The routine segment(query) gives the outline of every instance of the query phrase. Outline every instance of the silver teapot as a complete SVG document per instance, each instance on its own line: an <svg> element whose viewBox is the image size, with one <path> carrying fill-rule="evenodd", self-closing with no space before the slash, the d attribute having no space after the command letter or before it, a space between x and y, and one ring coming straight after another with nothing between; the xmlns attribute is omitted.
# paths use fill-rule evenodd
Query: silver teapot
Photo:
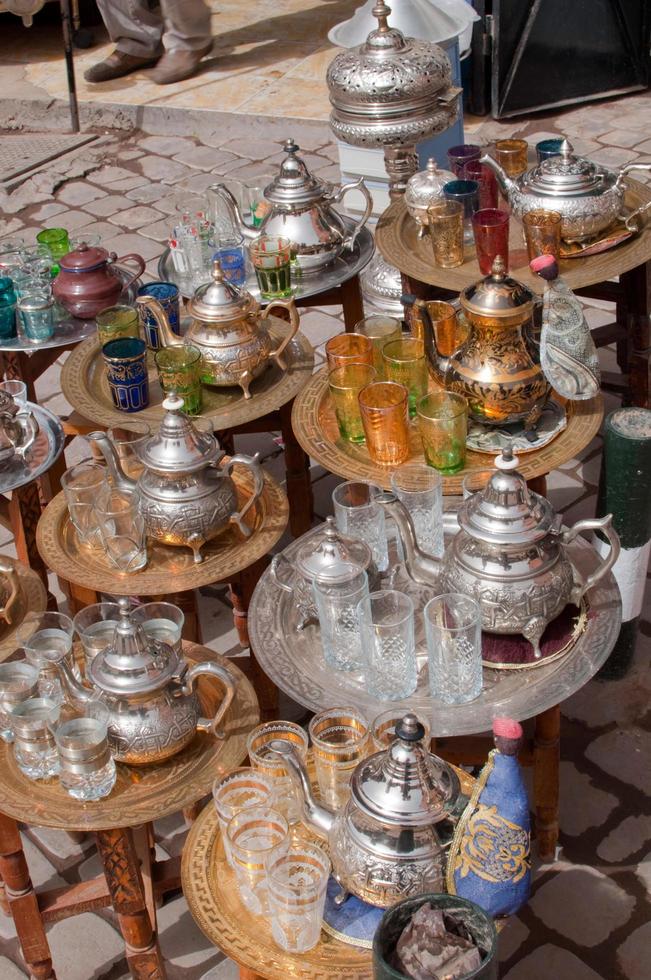
<svg viewBox="0 0 651 980"><path fill-rule="evenodd" d="M460 795L458 776L447 763L430 753L423 743L424 728L414 714L408 713L396 726L394 739L389 748L360 761L352 776L350 798L337 813L314 800L306 767L289 742L274 740L269 746L281 755L303 804L303 818L311 830L328 841L334 876L341 890L334 903L342 905L350 893L374 906L387 908L409 895L444 890L445 860L437 825L452 817Z"/></svg>
<svg viewBox="0 0 651 980"><path fill-rule="evenodd" d="M120 617L111 643L87 664L87 679L91 686L80 683L64 659L56 665L67 692L73 701L101 700L110 711L108 734L112 756L118 761L135 765L159 762L177 753L191 741L197 731L210 732L218 738L225 737L219 726L236 694L235 679L227 668L209 661L190 666L172 646L152 638L131 618L128 598L120 598ZM201 717L199 702L195 689L196 679L202 675L213 676L225 687L224 697L214 717L210 719Z"/></svg>
<svg viewBox="0 0 651 980"><path fill-rule="evenodd" d="M23 458L38 434L38 425L30 411L21 410L12 397L8 392L0 391L0 467L4 466L16 456Z"/></svg>
<svg viewBox="0 0 651 980"><path fill-rule="evenodd" d="M390 493L379 494L376 499L396 521L404 551L407 570L414 582L437 589L437 593L456 592L471 596L480 604L483 630L499 634L521 634L532 644L536 659L541 656L540 641L547 625L560 614L569 602L579 607L582 598L613 566L620 552L619 538L612 525L612 515L579 521L569 529L562 529L561 516L556 514L548 500L529 489L524 478L517 470L518 459L507 449L495 460L496 470L484 490L463 501L458 511L459 530L447 548L441 562L425 553L417 546L412 520L403 505ZM611 545L607 557L592 574L584 579L565 549L582 531L602 531Z"/></svg>
<svg viewBox="0 0 651 980"><path fill-rule="evenodd" d="M410 215L419 226L418 237L423 237L429 224L428 209L438 198L442 197L444 184L457 179L454 173L439 169L435 158L431 157L427 161L426 169L418 172L411 176L407 182L404 197L404 202Z"/></svg>
<svg viewBox="0 0 651 980"><path fill-rule="evenodd" d="M104 432L97 431L89 434L90 441L96 443L105 458L115 486L123 489L138 490L147 534L163 543L192 548L195 562L202 562L201 547L217 535L230 523L235 523L246 538L251 535L251 529L243 519L259 498L264 486L263 473L256 456L235 455L223 464L224 454L213 434L199 431L182 412L183 400L172 392L162 403L166 411L158 433L136 444L135 451L144 468L137 482L126 475L113 445ZM254 485L252 494L239 510L235 485L229 474L236 464L248 467L253 475Z"/></svg>
<svg viewBox="0 0 651 980"><path fill-rule="evenodd" d="M331 515L316 533L308 534L292 555L291 561L282 553L273 557L269 573L279 587L293 596L298 612L297 630L301 631L307 626L319 621L312 586L313 581L321 574L331 573L337 565L345 562L357 565L368 573L370 590L379 587L379 574L373 561L371 548L363 541L345 536L336 528L334 519ZM296 578L293 584L283 580L283 567L288 578L291 572Z"/></svg>
<svg viewBox="0 0 651 980"><path fill-rule="evenodd" d="M334 261L346 249L352 249L358 234L366 223L372 211L373 201L362 177L348 184L335 186L320 180L310 173L304 161L298 155L299 147L291 138L286 140L283 148L287 156L281 165L279 174L264 190L264 196L271 206L257 228L247 224L232 193L222 184L216 184L214 193L222 198L231 212L231 219L246 238L253 239L262 234L280 236L291 239L296 263L303 274L316 273ZM366 204L363 216L350 230L333 206L352 190L359 190L364 196Z"/></svg>
<svg viewBox="0 0 651 980"><path fill-rule="evenodd" d="M630 164L615 172L575 154L569 140L563 140L559 155L545 159L535 167L516 178L510 177L490 155L482 156L480 162L486 164L495 174L503 195L508 201L511 212L519 217L534 209L554 210L562 215L561 236L568 242L585 240L595 236L624 215L625 176L634 171L651 171L651 164ZM645 205L624 219L628 229L637 231L636 220L646 209Z"/></svg>

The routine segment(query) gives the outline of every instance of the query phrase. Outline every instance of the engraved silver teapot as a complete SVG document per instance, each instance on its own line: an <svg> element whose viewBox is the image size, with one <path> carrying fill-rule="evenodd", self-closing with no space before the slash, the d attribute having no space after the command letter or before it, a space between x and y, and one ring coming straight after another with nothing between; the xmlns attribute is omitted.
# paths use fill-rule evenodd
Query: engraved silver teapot
<svg viewBox="0 0 651 980"><path fill-rule="evenodd" d="M258 227L246 224L235 197L225 185L217 184L213 190L228 206L232 220L246 238L253 239L262 234L287 237L292 243L296 263L303 274L318 272L331 263L346 249L352 250L357 236L366 223L372 211L373 201L362 177L344 185L333 185L312 175L303 160L298 156L299 146L290 138L285 141L283 148L287 156L280 168L279 174L264 190L264 196L270 207ZM359 190L365 198L365 210L360 220L350 230L333 206L354 190Z"/></svg>
<svg viewBox="0 0 651 980"><path fill-rule="evenodd" d="M434 157L428 159L425 170L415 173L407 182L404 197L405 205L410 215L419 226L418 237L422 238L429 223L428 209L438 198L442 197L444 184L456 179L455 174L446 170L439 169Z"/></svg>
<svg viewBox="0 0 651 980"><path fill-rule="evenodd" d="M24 457L26 452L30 448L38 434L38 425L30 411L21 410L12 397L8 392L0 391L0 468L10 462L15 456Z"/></svg>
<svg viewBox="0 0 651 980"><path fill-rule="evenodd" d="M534 209L554 210L562 215L561 235L565 241L580 241L594 237L624 215L625 176L634 171L651 171L651 164L630 164L615 172L574 153L571 143L565 139L561 145L559 155L545 159L536 166L517 178L511 178L490 154L482 156L480 162L485 164L494 172L503 195L507 199L512 213L519 217ZM624 220L628 229L637 231L636 220L646 209L644 205Z"/></svg>
<svg viewBox="0 0 651 980"><path fill-rule="evenodd" d="M144 468L137 482L126 475L113 445L104 432L91 432L88 438L98 446L106 461L114 484L123 489L138 490L141 508L148 535L167 544L192 548L195 562L202 562L201 547L217 535L230 523L235 523L246 538L252 531L243 519L263 492L263 473L256 456L251 457L238 454L223 462L224 453L213 434L199 431L182 412L183 399L172 393L162 403L166 412L158 432L137 444L136 453ZM254 485L252 494L239 510L235 485L229 473L237 463L247 467L253 475Z"/></svg>
<svg viewBox="0 0 651 980"><path fill-rule="evenodd" d="M612 568L620 552L619 538L612 525L612 516L578 521L569 529L562 529L562 516L556 514L548 500L529 489L524 478L516 469L519 460L507 449L495 460L496 470L483 491L472 495L460 505L457 516L460 529L448 546L440 562L417 547L412 520L404 506L390 493L378 494L376 499L396 521L405 556L406 569L415 582L436 589L436 593L457 592L474 598L480 606L483 630L499 634L521 634L532 644L536 659L541 656L540 641L547 625L560 614L568 603L579 606L584 595ZM590 530L603 532L610 544L609 553L593 573L584 578L574 565L566 549L579 533Z"/></svg>
<svg viewBox="0 0 651 980"><path fill-rule="evenodd" d="M342 889L334 903L342 905L350 893L371 905L387 908L409 895L443 890L445 860L437 825L452 817L460 795L458 776L449 765L429 752L423 741L425 730L414 714L408 713L396 726L394 740L388 748L361 761L352 775L350 796L346 804L336 813L314 799L305 765L288 742L276 740L269 745L282 756L295 787L303 801L303 818L310 829L328 841L334 876Z"/></svg>
<svg viewBox="0 0 651 980"><path fill-rule="evenodd" d="M65 660L57 663L57 668L67 691L73 701L101 700L110 711L108 734L112 756L118 761L135 765L159 762L177 753L191 741L197 731L210 732L218 738L225 737L219 726L236 693L235 679L227 668L210 661L189 665L172 646L152 638L131 618L128 598L120 598L120 616L111 644L96 655L87 667L88 686L79 682ZM225 689L224 697L213 719L201 718L199 701L195 689L197 677L207 675L218 679Z"/></svg>

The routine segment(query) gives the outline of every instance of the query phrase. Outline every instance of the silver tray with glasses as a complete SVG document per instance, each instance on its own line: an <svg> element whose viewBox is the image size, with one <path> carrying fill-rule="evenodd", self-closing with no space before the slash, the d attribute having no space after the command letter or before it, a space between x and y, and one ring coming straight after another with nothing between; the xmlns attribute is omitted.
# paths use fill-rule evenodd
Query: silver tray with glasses
<svg viewBox="0 0 651 980"><path fill-rule="evenodd" d="M433 737L474 734L489 730L495 715L506 714L519 720L532 717L564 700L583 686L605 662L618 636L621 619L621 602L615 578L609 573L587 594L589 609L584 629L577 637L568 654L538 666L533 670L502 670L483 666L483 690L479 697L467 703L450 705L434 699L429 694L427 658L422 612L425 602L435 594L432 589L416 585L399 566L391 587L404 591L413 599L416 612L416 644L418 679L415 694L401 701L378 701L368 691L362 673L338 671L327 665L323 655L318 625L311 625L300 631L296 630L298 612L294 598L276 584L268 569L257 584L249 609L248 625L252 649L261 668L280 689L304 707L316 711L338 704L355 704L370 720L384 709L411 710L430 721ZM578 538L569 548L573 561L583 575L595 569L598 558L589 541ZM316 527L282 552L291 564L299 546L320 530ZM453 519L445 514L445 534L453 533Z"/></svg>
<svg viewBox="0 0 651 980"><path fill-rule="evenodd" d="M23 334L18 319L18 334L15 338L7 339L0 339L0 352L11 352L21 351L31 353L39 350L63 347L75 344L95 334L97 329L94 317L90 319L81 319L67 315L56 323L53 336L47 340L37 342L29 341ZM124 289L117 302L126 305L134 305L138 290L142 284L142 280L137 279L128 288ZM130 278L131 273L127 270L114 265L112 269L114 274L124 282Z"/></svg>
<svg viewBox="0 0 651 980"><path fill-rule="evenodd" d="M294 299L299 299L317 295L342 284L361 272L371 260L375 249L372 233L364 227L357 236L354 247L318 273L295 278L295 272L292 268L292 282ZM177 285L182 295L187 298L192 296L196 287L189 278L180 276L175 270L170 250L168 247L161 255L158 265L158 274L160 279ZM265 304L261 298L255 274L251 268L244 287L258 300ZM352 229L355 223L350 217L342 216L346 229ZM206 282L211 277L207 273Z"/></svg>
<svg viewBox="0 0 651 980"><path fill-rule="evenodd" d="M64 447L65 438L63 428L57 416L48 410L34 403L27 401L26 405L38 424L38 433L34 441L23 457L16 455L0 468L0 493L10 492L27 484L44 474L58 458Z"/></svg>

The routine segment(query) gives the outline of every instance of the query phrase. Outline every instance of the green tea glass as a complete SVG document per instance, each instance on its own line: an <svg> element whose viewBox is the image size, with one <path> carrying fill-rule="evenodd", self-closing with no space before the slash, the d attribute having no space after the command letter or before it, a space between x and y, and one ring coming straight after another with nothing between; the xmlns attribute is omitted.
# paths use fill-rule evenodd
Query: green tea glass
<svg viewBox="0 0 651 980"><path fill-rule="evenodd" d="M407 337L384 345L382 352L385 373L387 380L393 381L406 387L408 392L409 417L416 417L419 400L427 393L428 383L428 372L423 341L412 337Z"/></svg>
<svg viewBox="0 0 651 980"><path fill-rule="evenodd" d="M362 388L376 379L377 375L375 368L363 363L352 363L332 369L329 374L329 387L341 437L346 440L353 443L364 443L365 437L359 403L359 393Z"/></svg>
<svg viewBox="0 0 651 980"><path fill-rule="evenodd" d="M185 414L194 416L200 413L202 406L202 390L200 376L201 353L196 347L185 346L162 348L155 353L155 361L161 386L165 395L174 392L183 399L184 404L182 409Z"/></svg>
<svg viewBox="0 0 651 980"><path fill-rule="evenodd" d="M393 341L399 341L402 337L402 328L400 320L392 316L381 314L373 314L359 321L354 328L354 332L365 336L370 339L373 347L373 364L380 380L385 380L385 370L382 352L385 345Z"/></svg>
<svg viewBox="0 0 651 980"><path fill-rule="evenodd" d="M96 322L100 347L112 340L124 337L139 338L139 318L137 310L125 305L118 305L104 310L97 314Z"/></svg>
<svg viewBox="0 0 651 980"><path fill-rule="evenodd" d="M251 243L249 247L250 258L254 267L262 298L267 299L283 298L292 295L291 280L291 243L289 239L277 236L266 236L262 235Z"/></svg>
<svg viewBox="0 0 651 980"><path fill-rule="evenodd" d="M62 228L49 228L41 231L36 237L38 243L47 247L53 259L57 260L70 252L70 244L67 230Z"/></svg>
<svg viewBox="0 0 651 980"><path fill-rule="evenodd" d="M465 463L467 428L467 403L464 397L455 393L440 390L432 392L421 399L418 404L418 422L426 463L444 474L453 474L462 469Z"/></svg>

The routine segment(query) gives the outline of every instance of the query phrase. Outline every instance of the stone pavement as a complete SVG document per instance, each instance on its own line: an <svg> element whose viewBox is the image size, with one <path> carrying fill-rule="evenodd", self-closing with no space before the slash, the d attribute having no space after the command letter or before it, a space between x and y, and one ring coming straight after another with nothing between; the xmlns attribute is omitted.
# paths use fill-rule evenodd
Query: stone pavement
<svg viewBox="0 0 651 980"><path fill-rule="evenodd" d="M635 661L625 679L609 683L594 681L563 705L560 848L555 862L536 868L532 901L502 932L500 945L503 980L647 980L651 975L651 932L648 897L651 880L651 821L648 806L651 749L648 720L651 619L646 605ZM100 234L104 246L121 254L137 250L147 259L147 273L153 278L179 193L201 192L220 175L252 177L277 164L285 131L273 120L257 119L254 139L245 116L232 116L228 127L212 131L209 113L198 135L175 135L164 122L159 133L106 132L72 159L55 161L1 202L0 237L17 234L31 241L43 224L60 224L76 234ZM648 138L649 97L640 95L537 119L505 123L475 120L469 129L475 138L487 141L501 134L526 135L530 140L565 131L582 151L611 164L651 159L651 142ZM127 976L121 941L110 911L61 922L48 931L60 980L122 980ZM226 980L237 976L236 968L209 944L193 923L182 896L168 902L159 913L161 941L170 980ZM23 836L35 885L80 881L96 872L99 866L90 840L75 844L63 833L26 828ZM550 497L569 523L594 513L602 440L598 438L578 457L549 477ZM204 635L209 643L230 656L241 655L224 592L218 588L203 589L202 612ZM335 179L337 154L325 123L297 122L292 132L308 154L309 165L319 176ZM11 922L0 915L0 979L23 979L19 950ZM303 329L321 356L324 341L343 327L331 310L310 309L302 314ZM280 450L272 435L238 438L240 451L260 450L267 468L282 480ZM58 386L59 365L55 365L37 386L41 403L61 414L69 410ZM156 825L161 850L176 855L183 845L184 829L180 818L170 818ZM330 493L337 480L315 465L313 475L317 514L322 517L331 511ZM594 302L586 310L593 328L612 319L608 304ZM78 439L68 454L73 461L88 451ZM614 351L601 351L604 368L614 369ZM1 550L11 552L12 542L5 533L0 539ZM617 404L607 396L607 410Z"/></svg>

